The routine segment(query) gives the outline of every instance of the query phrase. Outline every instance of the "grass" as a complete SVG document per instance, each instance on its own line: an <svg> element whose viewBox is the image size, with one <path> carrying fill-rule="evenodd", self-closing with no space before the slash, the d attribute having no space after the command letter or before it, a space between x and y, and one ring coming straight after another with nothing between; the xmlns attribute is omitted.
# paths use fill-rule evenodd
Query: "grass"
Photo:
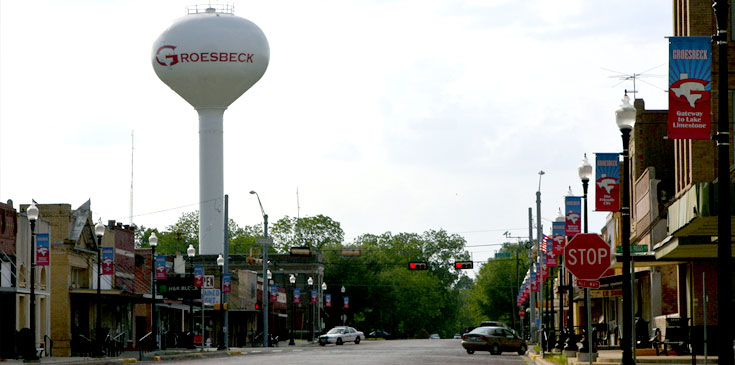
<svg viewBox="0 0 735 365"><path fill-rule="evenodd" d="M568 364L566 355L560 354L545 354L544 359L545 359L555 364L566 365Z"/></svg>

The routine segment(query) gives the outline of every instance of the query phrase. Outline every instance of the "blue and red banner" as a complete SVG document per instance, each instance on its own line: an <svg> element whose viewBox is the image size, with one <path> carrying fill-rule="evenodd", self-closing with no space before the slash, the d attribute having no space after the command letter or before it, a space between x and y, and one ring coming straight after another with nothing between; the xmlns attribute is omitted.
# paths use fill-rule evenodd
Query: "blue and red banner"
<svg viewBox="0 0 735 365"><path fill-rule="evenodd" d="M573 196L565 196L565 234L568 236L573 236L577 234L581 233L581 197Z"/></svg>
<svg viewBox="0 0 735 365"><path fill-rule="evenodd" d="M296 304L300 304L300 298L301 292L300 294L300 289L293 289L293 303Z"/></svg>
<svg viewBox="0 0 735 365"><path fill-rule="evenodd" d="M101 265L102 271L102 275L114 275L114 247L102 247L101 257L102 261Z"/></svg>
<svg viewBox="0 0 735 365"><path fill-rule="evenodd" d="M273 302L277 302L278 294L278 290L277 286L273 285L275 286L271 286L270 291L270 301Z"/></svg>
<svg viewBox="0 0 735 365"><path fill-rule="evenodd" d="M317 303L318 301L318 297L317 290L312 290L311 293L311 303Z"/></svg>
<svg viewBox="0 0 735 365"><path fill-rule="evenodd" d="M231 291L232 286L231 281L231 274L227 273L226 273L222 275L222 281L223 279L222 287L223 293L230 293Z"/></svg>
<svg viewBox="0 0 735 365"><path fill-rule="evenodd" d="M347 309L349 308L349 297L347 296L345 296L343 301L344 303L344 308Z"/></svg>
<svg viewBox="0 0 735 365"><path fill-rule="evenodd" d="M711 85L711 37L669 37L669 94L668 139L710 139L711 133L711 105L710 101Z"/></svg>
<svg viewBox="0 0 735 365"><path fill-rule="evenodd" d="M163 255L156 255L155 260L155 266L156 280L164 280L167 278L166 267L166 257Z"/></svg>
<svg viewBox="0 0 735 365"><path fill-rule="evenodd" d="M36 233L36 266L48 266L50 261L50 252L49 237L49 233Z"/></svg>
<svg viewBox="0 0 735 365"><path fill-rule="evenodd" d="M620 176L619 153L596 153L596 169L595 192L595 210L600 211L617 212L620 208Z"/></svg>
<svg viewBox="0 0 735 365"><path fill-rule="evenodd" d="M195 287L202 287L203 285L204 269L203 265L195 265L194 268L194 283Z"/></svg>
<svg viewBox="0 0 735 365"><path fill-rule="evenodd" d="M566 240L565 233L565 222L558 222L554 221L556 222L552 222L552 240L554 243L554 251L553 249L555 255L562 255L563 253Z"/></svg>
<svg viewBox="0 0 735 365"><path fill-rule="evenodd" d="M327 307L331 307L331 294L325 294L325 306Z"/></svg>

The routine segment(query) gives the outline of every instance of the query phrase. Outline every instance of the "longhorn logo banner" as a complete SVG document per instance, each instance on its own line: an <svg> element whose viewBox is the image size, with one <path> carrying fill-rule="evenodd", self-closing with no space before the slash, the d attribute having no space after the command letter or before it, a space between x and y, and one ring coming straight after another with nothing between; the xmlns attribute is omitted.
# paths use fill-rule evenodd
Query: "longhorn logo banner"
<svg viewBox="0 0 735 365"><path fill-rule="evenodd" d="M669 37L669 100L668 123L668 139L710 139L711 131L711 104L710 100L711 84L711 37Z"/></svg>
<svg viewBox="0 0 735 365"><path fill-rule="evenodd" d="M604 211L615 212L619 211L620 201L620 178L619 153L596 153L596 168L595 193L595 211Z"/></svg>

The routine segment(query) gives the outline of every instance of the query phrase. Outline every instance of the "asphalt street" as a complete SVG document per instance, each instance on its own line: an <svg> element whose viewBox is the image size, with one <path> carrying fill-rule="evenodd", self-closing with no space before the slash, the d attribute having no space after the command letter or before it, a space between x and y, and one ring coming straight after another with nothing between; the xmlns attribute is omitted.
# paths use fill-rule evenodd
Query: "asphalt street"
<svg viewBox="0 0 735 365"><path fill-rule="evenodd" d="M419 340L362 341L359 345L348 343L340 346L330 345L323 347L316 345L310 346L269 348L265 349L247 349L244 354L235 356L181 361L165 361L169 364L191 364L196 363L239 364L243 363L284 365L291 364L348 364L352 365L367 364L443 364L525 364L530 362L527 357L522 357L512 352L507 352L500 355L492 355L488 352L477 352L471 355L467 354L461 346L461 341L456 339L428 340Z"/></svg>

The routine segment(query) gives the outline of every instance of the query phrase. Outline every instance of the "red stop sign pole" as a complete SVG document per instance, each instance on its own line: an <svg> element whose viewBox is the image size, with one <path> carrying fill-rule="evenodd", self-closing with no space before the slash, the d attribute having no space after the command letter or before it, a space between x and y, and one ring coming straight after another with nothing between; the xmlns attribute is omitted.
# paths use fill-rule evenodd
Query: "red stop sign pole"
<svg viewBox="0 0 735 365"><path fill-rule="evenodd" d="M597 234L586 234L577 234L567 245L564 250L566 267L576 278L584 280L596 280L600 278L611 265L611 247Z"/></svg>

